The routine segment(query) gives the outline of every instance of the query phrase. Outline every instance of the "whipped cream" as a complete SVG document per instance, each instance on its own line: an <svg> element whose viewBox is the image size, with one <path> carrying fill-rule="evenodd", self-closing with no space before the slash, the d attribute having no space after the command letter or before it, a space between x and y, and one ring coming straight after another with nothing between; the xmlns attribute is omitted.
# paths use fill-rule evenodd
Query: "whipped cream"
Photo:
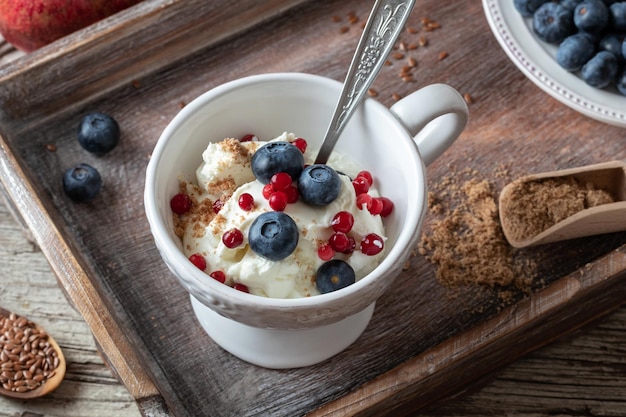
<svg viewBox="0 0 626 417"><path fill-rule="evenodd" d="M357 243L367 234L374 233L384 238L384 227L380 215L373 215L366 209L357 208L356 195L349 176L341 174L341 191L338 197L327 206L319 207L308 205L300 201L288 205L283 211L295 221L299 231L299 239L295 250L287 257L279 261L268 260L251 250L247 239L249 227L259 214L272 210L263 194L264 185L255 179L251 169L251 158L255 151L267 143L262 141L242 142L236 139L226 139L221 142L209 144L202 156L203 161L196 171L197 183L180 182L182 190L192 198L194 209L182 216L175 216L177 232L182 239L185 255L200 254L206 259L207 267L205 272L224 271L227 285L244 284L252 294L275 298L292 298L313 296L319 294L315 282L316 270L325 262L317 256L319 243L327 241L334 231L330 226L333 218L339 211L349 211L354 217L354 225L350 233ZM357 280L368 274L377 266L384 255L384 251L374 256L364 255L358 248L350 254L336 253L334 259L342 259L353 267ZM344 156L333 154L328 164L338 172L354 176L360 170ZM228 248L222 241L222 234L234 228L240 230L244 237L244 243L234 248ZM246 192L254 197L254 208L247 212L238 206L239 197ZM284 133L272 141L293 142L297 137L291 133ZM306 164L310 164L315 154L307 149L304 155ZM221 207L216 215L213 209L214 202L219 200ZM373 198L379 195L373 186L368 192Z"/></svg>

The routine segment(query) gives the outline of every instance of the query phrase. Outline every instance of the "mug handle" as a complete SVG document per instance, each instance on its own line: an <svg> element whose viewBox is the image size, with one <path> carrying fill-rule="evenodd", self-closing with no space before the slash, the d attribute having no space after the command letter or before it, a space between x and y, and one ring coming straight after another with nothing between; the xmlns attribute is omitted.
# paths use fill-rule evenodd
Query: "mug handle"
<svg viewBox="0 0 626 417"><path fill-rule="evenodd" d="M433 84L424 87L412 93L391 106L390 110L400 121L413 137L425 165L427 166L439 157L445 150L449 148L462 132L466 126L469 115L467 104L461 95L453 88L444 84Z"/></svg>

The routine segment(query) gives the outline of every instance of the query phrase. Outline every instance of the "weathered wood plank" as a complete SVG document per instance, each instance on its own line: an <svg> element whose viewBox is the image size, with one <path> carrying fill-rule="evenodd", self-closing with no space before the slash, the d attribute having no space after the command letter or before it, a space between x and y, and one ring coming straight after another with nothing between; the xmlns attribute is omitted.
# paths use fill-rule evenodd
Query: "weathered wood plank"
<svg viewBox="0 0 626 417"><path fill-rule="evenodd" d="M342 401L357 405L348 411L366 414L402 407L408 413L482 380L504 364L603 313L624 302L620 292L598 291L622 287L622 276L607 266L621 264L621 257L615 262L605 255L626 243L626 235L619 234L554 245L526 253L543 264L542 280L567 290L570 279L560 280L592 262L591 279L579 279L576 291L553 291L554 305L563 307L556 315L558 326L540 326L543 309L524 306L499 314L493 298L466 294L451 300L433 276L433 266L419 256L414 257L391 291L380 300L372 323L358 343L327 363L307 369L277 372L251 367L226 354L204 335L190 313L187 296L165 268L152 244L141 205L144 171L150 152L160 132L182 105L216 84L246 75L274 71L303 71L342 79L361 30L359 24L346 23L351 12L362 22L370 8L365 2L353 1L310 2L255 27L241 33L184 52L186 30L197 31L199 22L191 12L177 17L192 19L188 29L173 30L174 45L159 51L159 46L171 28L160 28L151 42L150 32L140 32L147 50L138 57L114 55L120 60L104 61L90 49L126 51L133 45L139 28L130 23L118 32L90 32L90 42L80 45L64 44L49 55L28 57L16 65L1 68L0 86L8 93L0 118L5 145L2 173L4 183L73 302L78 304L99 341L104 336L111 344L102 346L110 360L130 351L134 356L124 372L125 361L110 361L136 400L151 398L131 382L139 376L150 379L176 415L302 415L323 406L341 408ZM393 93L404 95L426 83L445 82L474 97L469 128L444 157L428 168L431 186L442 180L452 167L468 168L500 187L504 178L495 178L494 168L502 163L508 166L510 176L625 157L621 129L594 122L547 98L513 67L490 34L478 2L425 2L416 10L409 24L418 27L423 16L440 21L442 29L428 34L428 46L412 51L419 63L414 82L405 82L397 75L407 56L399 58L383 71L375 86L384 105L393 104ZM118 150L102 159L88 155L75 143L74 132L80 113L95 109L111 113L121 122L124 138ZM74 205L63 197L57 175L77 161L91 162L101 170L106 180L100 204ZM429 352L434 352L439 379L411 373ZM58 76L71 66L96 69L73 80ZM34 78L40 86L54 85L49 97L26 82ZM115 344L111 336L109 323L129 340ZM466 353L455 367L446 368L451 353ZM166 11L146 16L146 25L169 15ZM597 308L587 316L575 308L586 304ZM23 91L37 93L22 102L14 99ZM183 9L183 2L172 2L170 11ZM533 336L524 340L522 331L532 328ZM407 31L405 41L412 42L418 38ZM401 375L405 384L398 387L394 376ZM61 93L68 86L71 104ZM471 363L473 372L464 372L464 363ZM48 151L47 144L55 144L56 152ZM449 347L459 340L458 351Z"/></svg>

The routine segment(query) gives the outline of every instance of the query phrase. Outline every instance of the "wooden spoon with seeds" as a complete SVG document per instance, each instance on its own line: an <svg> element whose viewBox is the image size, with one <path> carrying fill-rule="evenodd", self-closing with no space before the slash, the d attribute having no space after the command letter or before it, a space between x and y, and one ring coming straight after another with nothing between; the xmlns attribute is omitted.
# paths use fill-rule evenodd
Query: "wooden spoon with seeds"
<svg viewBox="0 0 626 417"><path fill-rule="evenodd" d="M500 195L499 204L499 212L501 224L505 237L512 246L517 248L528 247L558 241L626 230L626 164L620 161L612 161L604 163L563 170L548 172L526 176L504 187ZM555 179L566 179L575 178L581 184L592 183L595 189L606 191L612 198L612 202L603 203L581 210L562 220L533 236L520 235L516 230L524 219L513 215L517 199L514 195L515 185L521 182ZM538 205L529 209L538 209Z"/></svg>
<svg viewBox="0 0 626 417"><path fill-rule="evenodd" d="M26 318L17 315L0 307L0 394L9 397L20 399L30 399L40 397L49 393L57 388L65 376L66 364L64 356L57 342L41 327Z"/></svg>

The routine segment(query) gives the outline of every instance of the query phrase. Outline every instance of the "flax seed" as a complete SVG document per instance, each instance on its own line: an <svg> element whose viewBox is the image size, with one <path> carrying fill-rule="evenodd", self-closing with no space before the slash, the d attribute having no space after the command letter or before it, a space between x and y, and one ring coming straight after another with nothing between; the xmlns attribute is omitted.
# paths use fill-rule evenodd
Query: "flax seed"
<svg viewBox="0 0 626 417"><path fill-rule="evenodd" d="M340 31L341 34L344 34L348 32L349 31L349 27L345 26L341 27L339 31Z"/></svg>
<svg viewBox="0 0 626 417"><path fill-rule="evenodd" d="M440 61L448 57L450 55L447 52L443 51L438 54L438 60Z"/></svg>
<svg viewBox="0 0 626 417"><path fill-rule="evenodd" d="M473 99L471 95L469 93L465 93L463 96L464 99L467 104L471 104L473 103Z"/></svg>
<svg viewBox="0 0 626 417"><path fill-rule="evenodd" d="M38 330L32 322L23 317L18 316L13 313L8 317L0 315L0 381L4 389L16 392L26 392L37 388L53 375L60 362L58 354L49 342L47 332Z"/></svg>
<svg viewBox="0 0 626 417"><path fill-rule="evenodd" d="M393 58L399 60L404 58L406 56L403 53L399 52L398 52L393 55Z"/></svg>
<svg viewBox="0 0 626 417"><path fill-rule="evenodd" d="M414 57L410 57L408 60L408 66L412 68L413 68L417 66L417 61Z"/></svg>
<svg viewBox="0 0 626 417"><path fill-rule="evenodd" d="M377 97L378 95L378 91L373 88L369 88L368 91L368 95L371 97Z"/></svg>

